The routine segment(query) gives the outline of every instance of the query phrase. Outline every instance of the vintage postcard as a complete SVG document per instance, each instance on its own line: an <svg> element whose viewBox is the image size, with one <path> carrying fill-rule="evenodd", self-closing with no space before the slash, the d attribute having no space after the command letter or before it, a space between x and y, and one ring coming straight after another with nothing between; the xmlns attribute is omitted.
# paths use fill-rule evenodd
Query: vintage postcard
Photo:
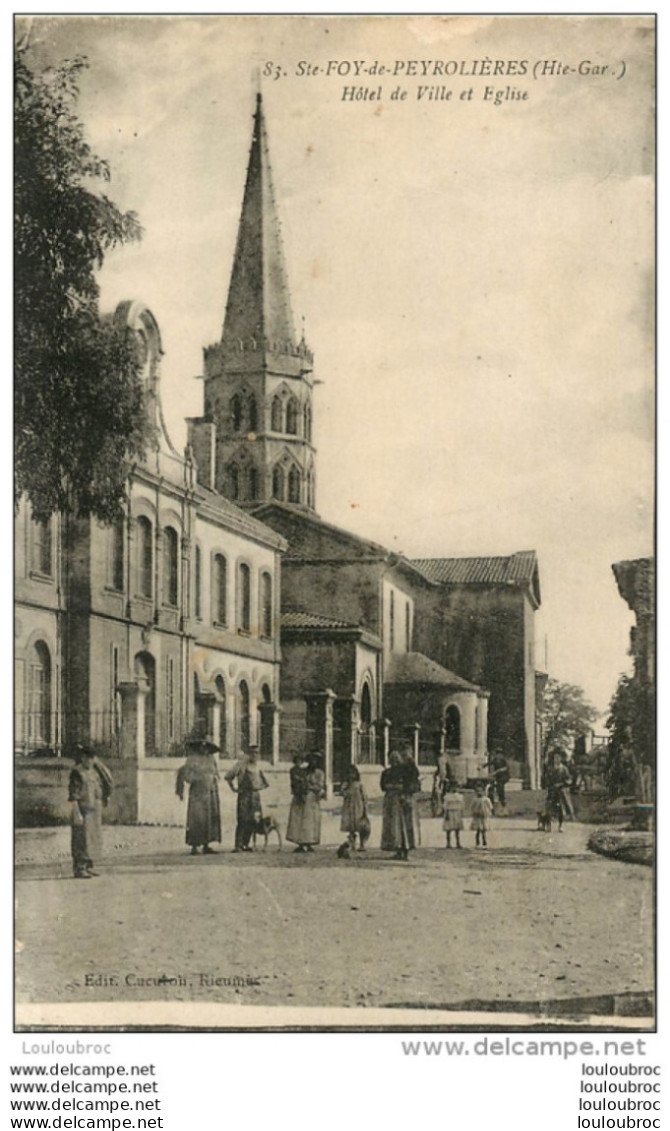
<svg viewBox="0 0 670 1131"><path fill-rule="evenodd" d="M543 1029L648 1032L655 1029L655 600L654 523L655 21L652 15L270 16L42 15L16 17L16 139L15 1026L17 1030Z"/></svg>

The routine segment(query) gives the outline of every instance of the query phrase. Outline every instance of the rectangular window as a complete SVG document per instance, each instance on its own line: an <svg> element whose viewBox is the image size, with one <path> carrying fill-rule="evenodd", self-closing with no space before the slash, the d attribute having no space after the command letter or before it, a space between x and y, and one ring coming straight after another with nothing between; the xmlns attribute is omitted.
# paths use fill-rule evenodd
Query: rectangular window
<svg viewBox="0 0 670 1131"><path fill-rule="evenodd" d="M391 651L393 651L395 646L395 596L393 590L390 591L389 614L389 646Z"/></svg>
<svg viewBox="0 0 670 1131"><path fill-rule="evenodd" d="M112 734L117 735L120 731L120 694L118 690L119 678L119 650L116 645L112 645L111 652L111 657L110 674L111 678L110 695L110 714L112 726Z"/></svg>
<svg viewBox="0 0 670 1131"><path fill-rule="evenodd" d="M202 556L200 546L195 546L194 589L194 614L197 619L201 619L202 613L202 599L201 595L202 579Z"/></svg>
<svg viewBox="0 0 670 1131"><path fill-rule="evenodd" d="M52 577L52 529L51 520L41 523L31 520L31 544L30 551L31 571L47 577Z"/></svg>

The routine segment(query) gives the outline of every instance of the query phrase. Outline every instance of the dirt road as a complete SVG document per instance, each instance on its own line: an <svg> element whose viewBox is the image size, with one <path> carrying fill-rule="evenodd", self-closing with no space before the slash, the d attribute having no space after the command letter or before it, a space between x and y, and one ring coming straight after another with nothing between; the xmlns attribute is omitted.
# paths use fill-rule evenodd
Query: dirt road
<svg viewBox="0 0 670 1131"><path fill-rule="evenodd" d="M62 829L48 851L30 850L30 836L22 840L24 864L17 866L17 998L18 1002L171 1001L239 1002L246 1005L427 1006L476 1002L520 1003L601 994L621 994L653 990L652 869L599 858L586 850L589 825L567 825L562 835L537 833L528 819L494 820L488 850L472 848L473 833L465 832L466 849L445 851L440 821L423 821L423 845L403 864L374 848L350 861L336 859L333 848L342 839L334 817L324 819L324 844L311 856L294 855L290 845L246 856L223 851L209 858L187 856L181 829L105 830L108 855L97 880L73 882ZM372 845L379 843L379 818L373 819Z"/></svg>

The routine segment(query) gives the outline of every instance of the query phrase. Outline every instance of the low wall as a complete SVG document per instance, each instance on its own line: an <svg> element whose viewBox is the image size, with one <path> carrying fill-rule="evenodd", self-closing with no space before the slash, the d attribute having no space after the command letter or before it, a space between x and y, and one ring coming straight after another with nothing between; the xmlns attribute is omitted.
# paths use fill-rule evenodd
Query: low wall
<svg viewBox="0 0 670 1131"><path fill-rule="evenodd" d="M70 808L68 801L69 776L74 763L70 758L30 758L22 757L15 760L14 784L15 788L15 826L20 827L49 826L69 822ZM136 764L130 760L110 759L105 761L114 779L114 790L104 814L104 823L132 824L138 820L137 803L137 781Z"/></svg>

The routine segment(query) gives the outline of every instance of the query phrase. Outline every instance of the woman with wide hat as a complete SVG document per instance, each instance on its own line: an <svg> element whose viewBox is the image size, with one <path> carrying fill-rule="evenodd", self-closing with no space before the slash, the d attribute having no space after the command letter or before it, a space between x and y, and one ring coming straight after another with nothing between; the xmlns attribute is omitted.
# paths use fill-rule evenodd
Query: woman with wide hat
<svg viewBox="0 0 670 1131"><path fill-rule="evenodd" d="M185 743L188 754L185 764L179 770L176 781L176 795L183 800L185 783L189 783L189 790L185 840L191 847L191 854L196 855L201 846L203 854L211 854L216 851L209 846L211 841L221 842L221 827L220 804L218 787L219 773L214 755L218 753L220 747L204 739L191 739Z"/></svg>

